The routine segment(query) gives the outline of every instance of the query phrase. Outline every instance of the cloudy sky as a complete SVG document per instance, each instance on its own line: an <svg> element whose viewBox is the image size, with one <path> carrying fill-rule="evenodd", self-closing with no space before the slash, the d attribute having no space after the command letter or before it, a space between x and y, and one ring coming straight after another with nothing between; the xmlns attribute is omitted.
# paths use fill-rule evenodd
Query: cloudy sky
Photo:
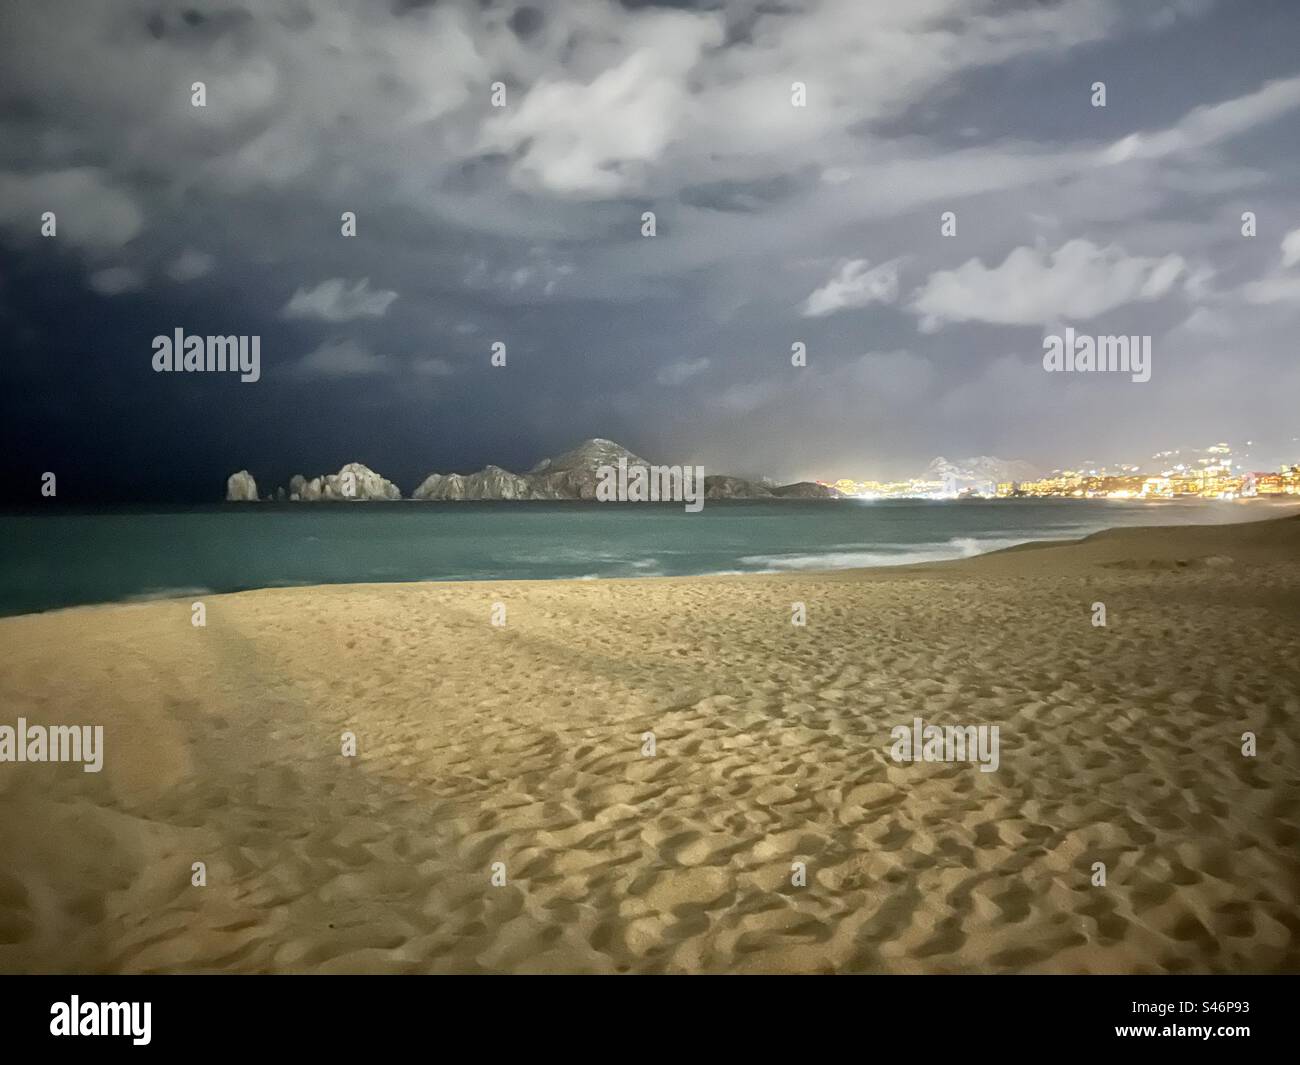
<svg viewBox="0 0 1300 1065"><path fill-rule="evenodd" d="M527 466L588 436L612 437L651 459L700 462L710 471L795 477L904 476L938 455L993 454L1042 466L1143 460L1158 449L1250 440L1256 467L1300 457L1300 4L1193 0L792 0L476 2L5 0L0 12L0 437L19 486L57 471L61 499L217 499L229 472L247 466L265 487L361 460L410 490L428 471ZM1041 338L1068 325L1080 333L1152 336L1152 379L1045 373ZM186 333L261 336L262 378L153 372L153 336ZM792 344L806 344L808 366L791 366ZM489 363L495 342L506 344L506 366ZM56 236L41 236L45 211L56 215ZM340 233L347 211L356 214L356 237Z"/></svg>

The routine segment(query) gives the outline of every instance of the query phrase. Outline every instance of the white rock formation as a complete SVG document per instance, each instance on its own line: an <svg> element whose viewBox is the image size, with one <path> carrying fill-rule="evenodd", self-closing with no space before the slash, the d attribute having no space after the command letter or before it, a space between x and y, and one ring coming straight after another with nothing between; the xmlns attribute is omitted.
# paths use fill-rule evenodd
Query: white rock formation
<svg viewBox="0 0 1300 1065"><path fill-rule="evenodd" d="M463 500L494 499L515 500L531 498L532 489L528 478L514 474L499 467L490 465L483 470L471 475L433 473L428 476L414 492L412 498L418 500Z"/></svg>
<svg viewBox="0 0 1300 1065"><path fill-rule="evenodd" d="M493 465L471 475L431 473L413 493L412 499L431 501L488 499L499 500L592 500L596 498L600 467L616 468L622 460L630 470L652 464L609 439L594 438L553 459L544 459L525 474L515 474ZM832 489L809 483L780 486L769 486L736 477L710 476L705 478L706 497L710 499L791 497L810 498L835 498L838 494Z"/></svg>
<svg viewBox="0 0 1300 1065"><path fill-rule="evenodd" d="M308 480L301 475L293 475L288 487L290 501L310 501L401 500L401 494L397 486L361 463L348 463L336 474L329 474Z"/></svg>
<svg viewBox="0 0 1300 1065"><path fill-rule="evenodd" d="M242 470L233 474L227 479L226 501L254 502L258 500L257 484L251 474L246 470Z"/></svg>

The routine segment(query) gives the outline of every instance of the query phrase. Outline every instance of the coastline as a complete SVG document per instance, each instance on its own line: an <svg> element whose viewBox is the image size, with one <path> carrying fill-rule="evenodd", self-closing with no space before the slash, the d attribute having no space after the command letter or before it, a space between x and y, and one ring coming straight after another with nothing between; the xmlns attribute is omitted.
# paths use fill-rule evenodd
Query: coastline
<svg viewBox="0 0 1300 1065"><path fill-rule="evenodd" d="M1116 502L1115 508L1089 500L1011 501L1014 519L1000 518L1002 500L962 504L879 504L825 508L816 500L726 501L699 517L685 517L672 506L482 502L413 508L379 502L352 506L264 504L264 509L238 504L96 513L0 515L0 533L9 538L10 550L0 571L0 618L63 610L242 593L262 589L397 583L663 579L831 573L940 565L1041 545L1066 544L1107 529L1182 527L1189 519L1209 526L1245 524L1300 512L1300 503L1157 505Z"/></svg>
<svg viewBox="0 0 1300 1065"><path fill-rule="evenodd" d="M329 585L206 596L206 627L192 626L188 599L80 608L0 619L3 721L104 726L103 771L64 764L1 764L0 971L621 972L1300 972L1300 791L1295 778L1300 732L1300 515L1253 523L1109 530L1074 542L1028 544L969 559L904 567L730 576ZM891 760L889 730L916 719L1001 727L1000 767ZM807 626L791 625L791 602L806 603ZM1256 757L1240 753L1244 731L1259 737ZM792 862L806 864L807 886L791 885ZM357 756L340 754L342 732L356 735ZM1095 601L1109 610L1105 628L1089 621ZM207 885L191 884L193 862L205 863ZM1107 887L1092 884L1094 862L1106 864ZM507 607L504 626L490 624L495 602ZM507 882L489 882L499 860Z"/></svg>

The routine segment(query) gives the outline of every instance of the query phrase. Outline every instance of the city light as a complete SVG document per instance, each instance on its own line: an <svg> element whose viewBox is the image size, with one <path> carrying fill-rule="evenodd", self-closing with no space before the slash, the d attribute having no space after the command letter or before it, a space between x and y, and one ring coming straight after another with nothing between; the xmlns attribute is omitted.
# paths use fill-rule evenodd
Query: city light
<svg viewBox="0 0 1300 1065"><path fill-rule="evenodd" d="M1152 457L1158 465L1154 472L1132 464L1074 470L1056 470L1043 479L1020 481L989 481L961 484L950 478L944 481L915 479L887 482L847 478L818 482L834 488L844 496L867 500L879 499L1036 498L1045 497L1144 500L1160 500L1191 497L1204 499L1227 500L1300 495L1300 462L1266 471L1249 471L1235 461L1228 443L1216 443L1194 458L1184 457L1182 449L1161 452Z"/></svg>

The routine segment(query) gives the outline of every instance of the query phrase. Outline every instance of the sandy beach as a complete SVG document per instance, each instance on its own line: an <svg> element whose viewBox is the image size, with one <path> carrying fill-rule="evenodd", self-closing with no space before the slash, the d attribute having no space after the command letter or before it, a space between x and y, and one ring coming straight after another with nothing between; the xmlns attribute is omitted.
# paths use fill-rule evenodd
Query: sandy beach
<svg viewBox="0 0 1300 1065"><path fill-rule="evenodd" d="M1300 972L1300 516L1244 525L1116 530L1074 544L1026 547L957 563L823 574L626 580L322 586L205 597L206 627L191 625L191 599L84 608L0 620L0 723L103 725L103 771L67 764L0 763L0 972L1037 972ZM1001 727L1000 766L891 760L890 729L914 720ZM1257 756L1242 755L1242 733L1257 735ZM791 624L793 602L806 604L807 626ZM341 754L343 733L356 735L356 757ZM1106 626L1093 625L1093 603L1105 603ZM192 884L194 862L205 863L206 885ZM806 885L792 883L794 862L806 866ZM493 604L505 604L505 625L492 625Z"/></svg>

